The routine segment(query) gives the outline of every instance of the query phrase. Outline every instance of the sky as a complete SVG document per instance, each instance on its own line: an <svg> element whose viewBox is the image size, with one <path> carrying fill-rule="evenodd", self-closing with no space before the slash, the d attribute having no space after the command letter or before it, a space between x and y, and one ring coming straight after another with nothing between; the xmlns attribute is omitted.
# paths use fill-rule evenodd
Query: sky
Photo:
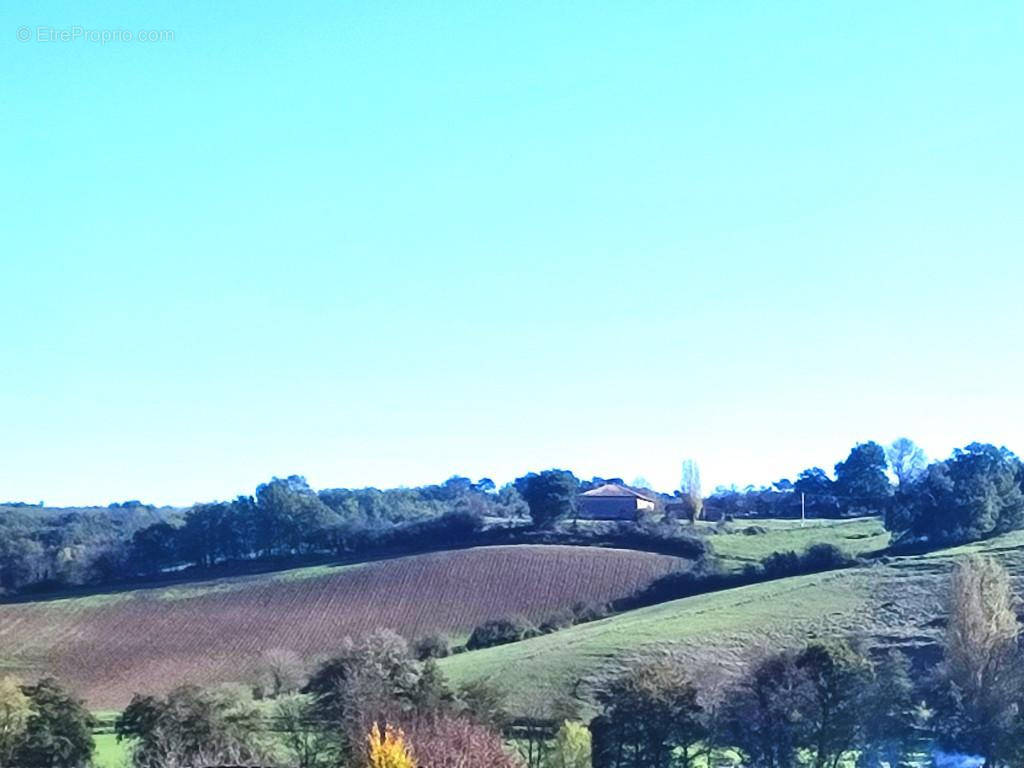
<svg viewBox="0 0 1024 768"><path fill-rule="evenodd" d="M1024 4L1003 2L697 2L397 2L40 2L0 7L0 500L93 505L128 499L178 505L245 494L272 476L304 474L314 487L416 485L458 474L507 481L529 470L563 466L582 476L645 477L661 491L677 487L683 458L699 462L705 485L767 483L815 465L831 468L856 442L910 436L935 458L976 439L1024 450L1021 353L1024 209Z"/></svg>

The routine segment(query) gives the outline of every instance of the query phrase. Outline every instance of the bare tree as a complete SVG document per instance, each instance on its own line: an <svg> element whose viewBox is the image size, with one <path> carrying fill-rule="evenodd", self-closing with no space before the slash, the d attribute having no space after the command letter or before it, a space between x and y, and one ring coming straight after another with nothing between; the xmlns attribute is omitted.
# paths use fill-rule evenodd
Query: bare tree
<svg viewBox="0 0 1024 768"><path fill-rule="evenodd" d="M891 468L897 479L899 486L903 486L917 477L927 467L927 457L925 453L918 445L908 438L900 437L895 440L887 447L885 452Z"/></svg>
<svg viewBox="0 0 1024 768"><path fill-rule="evenodd" d="M703 500L699 467L695 460L691 459L683 460L679 496L688 504L688 511L691 521L703 518Z"/></svg>
<svg viewBox="0 0 1024 768"><path fill-rule="evenodd" d="M277 697L292 693L298 690L305 678L305 666L297 653L289 649L279 648L272 648L263 653L257 673L257 686L263 695L269 697Z"/></svg>

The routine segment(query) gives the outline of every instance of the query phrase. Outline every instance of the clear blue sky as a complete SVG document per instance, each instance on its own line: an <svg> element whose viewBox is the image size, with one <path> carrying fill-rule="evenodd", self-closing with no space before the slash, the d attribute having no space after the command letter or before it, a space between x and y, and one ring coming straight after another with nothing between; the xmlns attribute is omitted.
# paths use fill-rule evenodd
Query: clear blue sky
<svg viewBox="0 0 1024 768"><path fill-rule="evenodd" d="M304 473L314 486L420 484L459 474L505 481L529 469L563 465L582 475L645 475L657 488L673 488L684 456L699 460L706 484L768 482L814 464L830 467L857 441L912 436L934 457L977 438L1024 450L1021 355L1024 210L1024 5L1007 2L388 2L53 2L5 3L0 13L0 498L95 504L130 498L177 504L244 493L272 475ZM173 30L165 42L40 41L38 28L69 29Z"/></svg>

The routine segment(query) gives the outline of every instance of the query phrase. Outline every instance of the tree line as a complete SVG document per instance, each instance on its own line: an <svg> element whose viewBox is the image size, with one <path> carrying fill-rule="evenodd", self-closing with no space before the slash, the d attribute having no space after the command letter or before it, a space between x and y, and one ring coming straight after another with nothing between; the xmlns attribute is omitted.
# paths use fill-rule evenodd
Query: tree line
<svg viewBox="0 0 1024 768"><path fill-rule="evenodd" d="M168 573L189 566L206 569L216 565L314 556L355 557L392 550L526 541L521 531L551 532L577 520L579 494L607 482L624 484L620 478L579 479L569 470L553 469L528 473L499 488L490 480L455 476L441 484L388 490L339 488L314 491L302 477L275 478L233 501L200 503L184 511L160 509L134 502L104 508L55 513L26 506L4 506L0 515L0 590L6 593L100 583ZM760 517L841 517L870 514L882 516L896 546L929 548L968 542L1024 527L1024 465L1009 449L973 442L945 460L930 462L913 442L903 437L885 448L874 442L858 444L834 467L834 477L818 466L802 471L794 482L784 478L768 488L718 489L705 499L700 494L699 473L694 462L686 462L680 488L671 495L648 491L657 507L621 524L612 534L616 544L699 558L703 547L692 524L703 515L725 520ZM573 526L574 536L557 543L604 543ZM504 522L486 538L478 536L488 520Z"/></svg>

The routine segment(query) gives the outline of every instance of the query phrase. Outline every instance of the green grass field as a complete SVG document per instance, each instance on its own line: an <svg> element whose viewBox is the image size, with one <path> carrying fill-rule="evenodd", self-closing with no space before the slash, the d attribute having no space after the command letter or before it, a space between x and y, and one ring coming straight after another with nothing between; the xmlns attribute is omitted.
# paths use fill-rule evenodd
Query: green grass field
<svg viewBox="0 0 1024 768"><path fill-rule="evenodd" d="M507 691L511 708L516 714L541 716L553 700L569 691L589 712L595 691L633 659L669 654L691 667L693 679L702 687L720 685L738 675L754 656L765 650L798 646L813 637L851 636L870 646L898 647L916 658L935 657L941 635L949 573L955 558L969 552L985 552L998 556L1014 576L1019 591L1024 584L1024 532L1016 532L990 541L920 556L897 558L845 570L795 577L688 598L645 608L518 643L453 656L443 661L441 666L454 682L485 678ZM871 521L833 526L848 532L871 533Z"/></svg>
<svg viewBox="0 0 1024 768"><path fill-rule="evenodd" d="M808 520L802 526L799 520L751 520L735 521L726 525L727 533L710 533L718 527L708 523L702 526L713 551L728 570L740 570L746 565L755 564L774 552L790 550L799 552L816 543L829 543L854 556L874 552L885 548L889 542L889 535L877 516L844 520ZM743 531L765 529L761 533L747 534Z"/></svg>

